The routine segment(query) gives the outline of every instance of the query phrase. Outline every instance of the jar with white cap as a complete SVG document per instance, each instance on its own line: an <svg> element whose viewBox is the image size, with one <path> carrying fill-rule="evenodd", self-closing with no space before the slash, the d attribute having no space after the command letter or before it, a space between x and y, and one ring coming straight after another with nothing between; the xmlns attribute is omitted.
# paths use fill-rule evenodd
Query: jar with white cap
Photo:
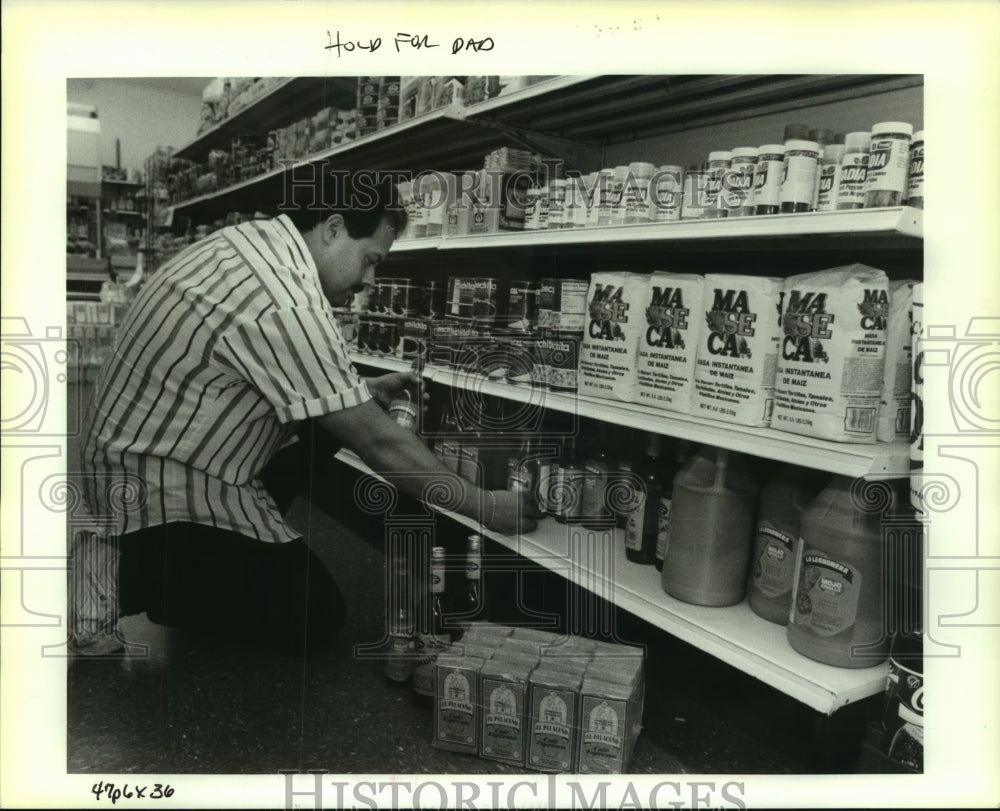
<svg viewBox="0 0 1000 811"><path fill-rule="evenodd" d="M924 134L922 130L914 133L909 155L909 166L907 184L907 205L922 209L924 205Z"/></svg>
<svg viewBox="0 0 1000 811"><path fill-rule="evenodd" d="M819 144L813 141L791 139L785 145L785 149L780 198L781 202L781 213L801 213L810 211L813 205L819 153Z"/></svg>
<svg viewBox="0 0 1000 811"><path fill-rule="evenodd" d="M725 198L723 194L723 179L730 169L732 157L732 151L720 151L709 152L706 169L708 174L707 196L704 217L708 219L726 217L728 212L725 206Z"/></svg>
<svg viewBox="0 0 1000 811"><path fill-rule="evenodd" d="M870 151L865 189L864 208L892 207L901 205L905 196L907 184L907 172L909 164L909 153L913 131L912 125L904 122L881 122L872 127Z"/></svg>
<svg viewBox="0 0 1000 811"><path fill-rule="evenodd" d="M573 227L578 228L588 227L592 221L592 212L596 204L596 184L597 172L585 174L575 182L579 184L574 200L578 205L573 211Z"/></svg>
<svg viewBox="0 0 1000 811"><path fill-rule="evenodd" d="M662 222L675 221L681 219L684 171L683 167L675 165L662 165L651 179L651 188L649 206L649 220L655 222Z"/></svg>
<svg viewBox="0 0 1000 811"><path fill-rule="evenodd" d="M592 224L596 226L605 226L610 225L611 199L614 182L614 170L610 168L602 168L597 174L597 187L595 193L595 206L592 216Z"/></svg>
<svg viewBox="0 0 1000 811"><path fill-rule="evenodd" d="M629 173L623 193L625 210L624 215L624 224L648 223L648 215L649 185L655 170L654 164L640 161L629 163Z"/></svg>
<svg viewBox="0 0 1000 811"><path fill-rule="evenodd" d="M772 215L780 212L780 194L782 181L785 146L781 144L765 144L758 148L758 157L754 172L754 215Z"/></svg>
<svg viewBox="0 0 1000 811"><path fill-rule="evenodd" d="M564 222L567 188L567 180L559 178L554 178L549 180L549 196L547 221L546 225L547 230L560 229L564 227Z"/></svg>
<svg viewBox="0 0 1000 811"><path fill-rule="evenodd" d="M723 186L723 192L728 198L726 204L728 217L747 216L754 214L754 173L758 158L758 149L754 147L737 147L732 150L732 156L730 172L724 177Z"/></svg>
<svg viewBox="0 0 1000 811"><path fill-rule="evenodd" d="M836 201L836 210L851 210L863 208L871 134L865 130L845 134L845 152L841 162L841 176Z"/></svg>
<svg viewBox="0 0 1000 811"><path fill-rule="evenodd" d="M826 145L821 161L817 195L816 211L832 211L836 209L837 196L842 170L841 161L846 149L846 144L835 144Z"/></svg>
<svg viewBox="0 0 1000 811"><path fill-rule="evenodd" d="M625 185L629 175L629 165L618 165L613 168L612 180L609 191L608 201L610 205L610 218L607 224L613 226L620 226L624 224L625 218L625 208L623 196Z"/></svg>

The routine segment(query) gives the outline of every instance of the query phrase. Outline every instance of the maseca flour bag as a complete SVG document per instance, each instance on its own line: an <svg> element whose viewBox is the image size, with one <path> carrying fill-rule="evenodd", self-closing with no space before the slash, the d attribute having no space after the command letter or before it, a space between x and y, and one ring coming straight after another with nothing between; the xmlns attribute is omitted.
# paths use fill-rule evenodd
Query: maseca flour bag
<svg viewBox="0 0 1000 811"><path fill-rule="evenodd" d="M654 272L650 277L643 303L645 318L644 328L639 340L638 363L638 402L662 409L686 413L690 412L694 381L694 374L697 351L705 325L703 299L704 279L701 275Z"/></svg>
<svg viewBox="0 0 1000 811"><path fill-rule="evenodd" d="M912 362L913 289L916 282L911 280L889 282L889 311L886 340L885 371L879 404L877 428L877 440L887 442L906 440L910 437Z"/></svg>
<svg viewBox="0 0 1000 811"><path fill-rule="evenodd" d="M778 278L720 274L709 274L704 277L703 321L704 325L697 353L691 414L747 425L765 427L770 424L777 356L780 341L779 304L782 280Z"/></svg>
<svg viewBox="0 0 1000 811"><path fill-rule="evenodd" d="M637 362L640 336L645 326L643 310L649 276L623 272L599 272L592 274L588 292L586 325L580 352L578 390L580 394L628 402L636 401L638 388Z"/></svg>
<svg viewBox="0 0 1000 811"><path fill-rule="evenodd" d="M788 277L785 282L782 306L782 336L776 383L774 412L772 426L786 431L838 442L871 443L876 442L876 422L885 361L886 328L889 316L888 280L884 272L861 264Z"/></svg>

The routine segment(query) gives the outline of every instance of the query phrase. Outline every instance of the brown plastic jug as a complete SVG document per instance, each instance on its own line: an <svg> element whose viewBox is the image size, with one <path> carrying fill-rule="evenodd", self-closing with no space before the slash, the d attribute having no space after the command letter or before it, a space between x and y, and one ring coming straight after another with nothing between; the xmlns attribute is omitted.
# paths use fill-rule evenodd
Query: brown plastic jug
<svg viewBox="0 0 1000 811"><path fill-rule="evenodd" d="M784 465L762 490L758 507L755 542L747 594L749 606L759 616L773 623L788 625L792 591L797 559L797 549L802 514L830 479L829 474L792 465Z"/></svg>
<svg viewBox="0 0 1000 811"><path fill-rule="evenodd" d="M750 561L758 493L758 486L745 456L728 450L703 445L675 476L673 484L674 493L670 535L661 577L662 588L670 595L686 602L708 606L725 606L739 603L745 596L748 566Z"/></svg>
<svg viewBox="0 0 1000 811"><path fill-rule="evenodd" d="M859 508L852 494L852 479L838 475L820 494L803 513L793 604L787 631L788 641L795 650L817 661L845 668L864 668L880 664L888 657L889 637L885 631L883 617L887 603L883 582L881 513Z"/></svg>

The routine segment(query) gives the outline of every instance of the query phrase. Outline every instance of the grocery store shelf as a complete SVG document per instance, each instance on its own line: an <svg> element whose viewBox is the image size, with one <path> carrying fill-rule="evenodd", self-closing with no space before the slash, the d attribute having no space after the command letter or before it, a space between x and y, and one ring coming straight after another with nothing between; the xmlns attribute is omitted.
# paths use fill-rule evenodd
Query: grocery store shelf
<svg viewBox="0 0 1000 811"><path fill-rule="evenodd" d="M356 100L356 89L354 82L341 77L296 77L285 79L245 107L217 124L174 152L172 156L204 162L212 149L230 150L232 136L249 132L259 134L291 124L322 106L354 107Z"/></svg>
<svg viewBox="0 0 1000 811"><path fill-rule="evenodd" d="M626 558L621 530L595 531L543 519L532 533L515 537L484 531L478 523L449 511L438 511L609 601L640 618L760 680L816 710L828 714L845 705L876 694L883 689L888 668L886 664L860 669L845 669L825 665L804 657L787 644L785 628L757 617L745 602L729 607L703 607L676 600L662 590L659 573L652 567L631 563ZM341 449L336 458L358 470L373 473L354 453Z"/></svg>
<svg viewBox="0 0 1000 811"><path fill-rule="evenodd" d="M482 375L427 365L424 371L425 378L444 385L588 418L726 448L755 456L852 477L891 478L909 476L909 446L904 442L861 444L837 443L766 428L751 427L657 409L639 404L604 400L577 394L557 392L487 380ZM409 370L409 364L396 359L354 353L352 357L356 363L393 371Z"/></svg>
<svg viewBox="0 0 1000 811"><path fill-rule="evenodd" d="M444 250L586 245L709 240L720 242L726 240L761 240L824 236L840 239L860 234L879 235L904 241L908 238L919 240L922 236L922 210L909 207L729 218L705 220L682 220L662 223L576 229L508 232L438 239L440 249Z"/></svg>
<svg viewBox="0 0 1000 811"><path fill-rule="evenodd" d="M102 178L101 183L118 186L123 186L137 188L144 186L144 182L139 182L116 179Z"/></svg>

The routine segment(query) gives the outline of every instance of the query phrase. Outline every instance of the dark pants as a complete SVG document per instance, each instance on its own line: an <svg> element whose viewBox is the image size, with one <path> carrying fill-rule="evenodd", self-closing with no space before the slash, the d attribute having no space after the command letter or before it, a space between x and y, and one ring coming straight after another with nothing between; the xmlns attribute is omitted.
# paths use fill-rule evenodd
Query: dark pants
<svg viewBox="0 0 1000 811"><path fill-rule="evenodd" d="M337 585L321 560L300 540L287 543L265 543L231 531L194 523L175 522L126 534L120 540L119 596L120 612L125 615L145 612L151 621L207 637L227 637L263 649L289 653L318 652L329 646L344 623L345 605ZM315 451L307 440L278 455L261 477L283 513L297 494L295 485L304 473L311 474L310 456Z"/></svg>

